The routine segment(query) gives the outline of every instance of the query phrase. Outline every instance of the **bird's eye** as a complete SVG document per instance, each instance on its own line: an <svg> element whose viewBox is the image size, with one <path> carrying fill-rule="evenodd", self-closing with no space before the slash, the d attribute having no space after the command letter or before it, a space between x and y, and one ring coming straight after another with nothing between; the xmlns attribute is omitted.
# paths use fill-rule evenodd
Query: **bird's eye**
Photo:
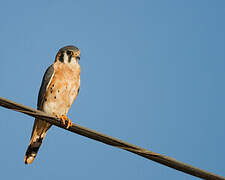
<svg viewBox="0 0 225 180"><path fill-rule="evenodd" d="M68 51L66 52L68 56L72 55L74 53L72 51Z"/></svg>

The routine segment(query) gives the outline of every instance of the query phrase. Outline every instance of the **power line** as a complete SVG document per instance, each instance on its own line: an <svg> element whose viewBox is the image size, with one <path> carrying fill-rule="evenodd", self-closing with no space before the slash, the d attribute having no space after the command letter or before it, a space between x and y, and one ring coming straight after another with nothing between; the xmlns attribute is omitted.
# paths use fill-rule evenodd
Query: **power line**
<svg viewBox="0 0 225 180"><path fill-rule="evenodd" d="M43 112L17 103L4 98L0 97L0 106L16 111L26 114L30 116L44 120L57 126L64 129L83 136L93 139L112 146L128 151L146 158L164 165L183 172L203 179L212 180L225 180L225 178L223 177L206 171L192 166L182 162L178 161L173 158L153 152L148 150L129 143L123 141L112 137L87 128L81 126L73 123L73 125L68 129L66 129L65 125L63 125L61 121L55 117L47 114Z"/></svg>

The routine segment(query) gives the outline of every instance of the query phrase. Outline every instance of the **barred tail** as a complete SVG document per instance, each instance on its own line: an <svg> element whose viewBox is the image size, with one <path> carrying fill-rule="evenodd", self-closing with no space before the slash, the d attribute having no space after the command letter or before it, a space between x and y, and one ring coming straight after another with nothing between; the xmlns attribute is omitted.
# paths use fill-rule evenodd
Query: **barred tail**
<svg viewBox="0 0 225 180"><path fill-rule="evenodd" d="M44 138L46 135L48 129L50 128L51 124L48 123L44 121L37 119L36 118L34 125L32 135L30 141L30 143L27 150L25 154L24 160L25 164L31 164L34 160L42 143Z"/></svg>

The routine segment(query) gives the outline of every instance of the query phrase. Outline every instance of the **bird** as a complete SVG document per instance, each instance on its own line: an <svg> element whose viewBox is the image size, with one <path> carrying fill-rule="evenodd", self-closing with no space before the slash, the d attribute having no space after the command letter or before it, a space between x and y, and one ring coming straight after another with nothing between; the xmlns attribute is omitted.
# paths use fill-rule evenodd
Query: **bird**
<svg viewBox="0 0 225 180"><path fill-rule="evenodd" d="M48 67L44 75L39 92L38 96L37 109L54 116L60 119L64 125L68 128L73 125L72 124L71 120L67 117L67 113L73 103L77 97L79 93L80 87L80 63L79 65L80 57L80 50L74 46L70 45L61 48L56 55L54 63ZM34 160L43 141L45 137L47 132L51 126L51 124L47 122L40 119L36 118L34 122L33 128L30 140L24 159L25 164L31 164Z"/></svg>

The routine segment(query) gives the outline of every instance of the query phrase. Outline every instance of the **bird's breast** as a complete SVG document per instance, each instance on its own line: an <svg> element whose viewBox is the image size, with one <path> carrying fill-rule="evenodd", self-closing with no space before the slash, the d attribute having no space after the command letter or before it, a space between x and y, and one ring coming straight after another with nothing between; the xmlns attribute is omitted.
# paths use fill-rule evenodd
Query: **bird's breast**
<svg viewBox="0 0 225 180"><path fill-rule="evenodd" d="M72 68L67 66L62 63L59 64L55 63L54 66L54 72L52 80L47 88L47 89L43 106L43 111L44 111L51 114L67 114L68 111L78 94L78 92L80 85L80 68L78 63L77 67Z"/></svg>

